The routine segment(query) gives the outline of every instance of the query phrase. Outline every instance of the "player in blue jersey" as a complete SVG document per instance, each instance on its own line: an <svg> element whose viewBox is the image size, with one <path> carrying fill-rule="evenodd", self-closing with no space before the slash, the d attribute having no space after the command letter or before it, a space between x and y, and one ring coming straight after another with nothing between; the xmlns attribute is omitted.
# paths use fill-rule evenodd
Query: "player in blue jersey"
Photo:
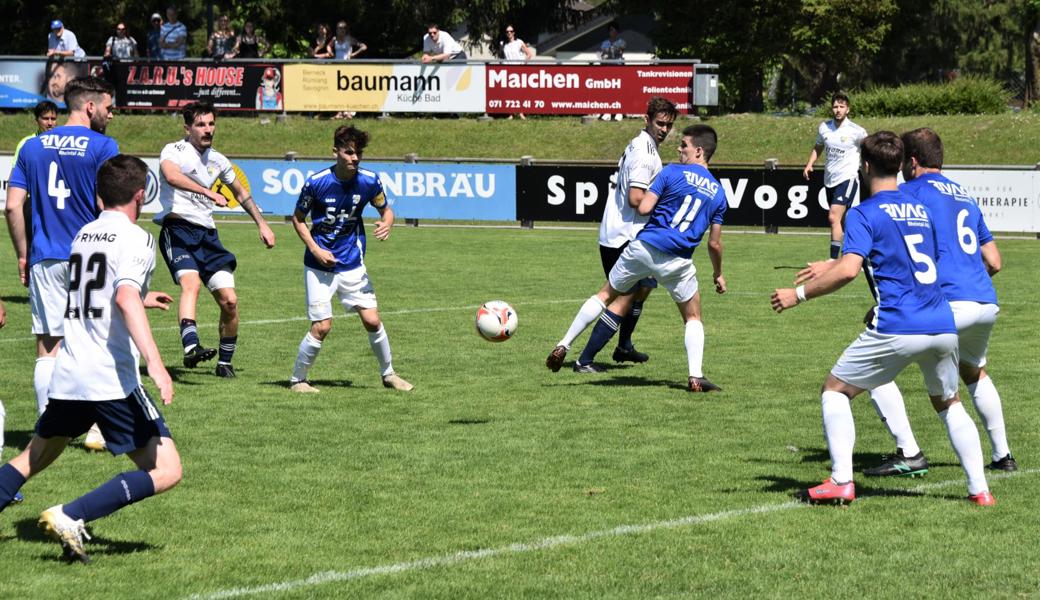
<svg viewBox="0 0 1040 600"><path fill-rule="evenodd" d="M988 344L999 310L996 293L991 277L1001 269L1001 257L996 244L974 199L960 186L942 175L943 145L939 136L927 127L902 134L906 157L903 168L905 183L899 188L903 193L925 204L933 216L938 244L938 264L939 282L953 312L959 340L959 371L990 439L992 462L987 466L993 470L1016 471L1017 464L1009 449L1000 397L985 368ZM896 442L897 452L878 466L863 471L868 476L912 475L927 473L928 464L912 433L901 394L895 382L870 390L875 406Z"/></svg>
<svg viewBox="0 0 1040 600"><path fill-rule="evenodd" d="M66 282L72 237L83 225L94 220L98 213L95 191L97 170L103 162L118 153L117 142L103 134L112 117L113 87L101 78L87 77L73 80L66 86L65 101L70 111L67 123L26 141L12 172L7 195L6 213L8 226L15 249L21 281L28 286L34 333L37 340L37 359L33 376L38 413L42 414L48 399L48 388L60 342L67 297ZM28 195L31 202L31 248L27 242L26 222L21 209ZM95 430L87 438L87 448L103 450L103 441Z"/></svg>
<svg viewBox="0 0 1040 600"><path fill-rule="evenodd" d="M684 323L689 372L686 389L693 392L720 391L718 387L703 376L704 329L701 320L701 302L692 255L705 233L709 234L708 249L716 292L725 294L726 284L722 271L722 224L727 205L725 194L721 186L708 170L708 164L717 146L717 133L707 125L693 125L683 130L679 148L680 163L668 165L658 175L639 203L637 213L649 216L646 224L629 244L611 270L603 287L583 304L567 332L546 359L546 367L555 372L560 369L573 340L601 315L606 306L631 289L643 278L652 276L667 290L679 308Z"/></svg>
<svg viewBox="0 0 1040 600"><path fill-rule="evenodd" d="M937 266L938 251L933 217L924 204L897 190L896 178L902 164L904 146L897 135L883 131L866 137L862 144L863 175L873 195L847 214L842 257L826 270L793 289L775 289L770 302L778 313L812 298L834 292L854 279L865 268L879 306L867 328L841 355L825 381L821 395L824 431L832 461L831 476L818 486L806 490L803 496L809 502L852 502L855 498L852 461L855 432L850 400L862 392L893 380L912 361L921 367L932 404L947 429L952 444L968 478L968 500L983 506L995 504L985 478L980 440L977 429L959 399L956 358L957 338L953 313L940 288Z"/></svg>
<svg viewBox="0 0 1040 600"><path fill-rule="evenodd" d="M332 327L332 299L336 295L345 309L357 312L368 335L371 348L378 361L383 385L399 391L410 391L414 386L395 373L392 365L390 344L379 315L375 293L364 263L366 239L362 216L365 206L370 205L378 211L381 220L376 221L373 233L378 240L385 241L390 235L395 218L377 174L359 166L369 140L368 134L352 126L342 126L335 131L333 151L336 161L335 165L311 176L303 186L292 219L293 227L305 245L304 272L308 316L312 323L308 333L301 342L290 381L290 389L295 392L314 393L319 391L308 382L307 375ZM310 229L305 225L308 217L313 221Z"/></svg>

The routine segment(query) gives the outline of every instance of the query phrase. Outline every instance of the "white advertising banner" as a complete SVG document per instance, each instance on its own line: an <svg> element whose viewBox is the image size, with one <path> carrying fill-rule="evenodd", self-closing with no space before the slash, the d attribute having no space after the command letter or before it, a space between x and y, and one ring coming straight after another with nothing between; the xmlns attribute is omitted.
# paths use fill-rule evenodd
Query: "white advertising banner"
<svg viewBox="0 0 1040 600"><path fill-rule="evenodd" d="M1033 171L973 170L944 169L945 175L962 186L969 194L975 198L983 214L989 229L996 232L1040 232L1040 172Z"/></svg>

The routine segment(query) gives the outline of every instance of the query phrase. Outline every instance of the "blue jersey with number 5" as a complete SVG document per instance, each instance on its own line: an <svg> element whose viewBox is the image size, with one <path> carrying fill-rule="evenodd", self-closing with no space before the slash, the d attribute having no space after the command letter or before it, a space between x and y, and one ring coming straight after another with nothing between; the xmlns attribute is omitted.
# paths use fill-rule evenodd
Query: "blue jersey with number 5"
<svg viewBox="0 0 1040 600"><path fill-rule="evenodd" d="M881 334L927 334L956 333L953 315L938 282L936 237L932 217L925 205L898 191L881 191L851 210L846 215L843 253L860 255L864 260L864 267L878 306L872 326Z"/></svg>
<svg viewBox="0 0 1040 600"><path fill-rule="evenodd" d="M994 240L974 199L960 186L939 173L926 173L900 186L901 191L925 204L933 216L938 244L938 263L940 283L944 294L949 301L971 301L989 304L997 304L997 298L995 290L982 258L980 247Z"/></svg>
<svg viewBox="0 0 1040 600"><path fill-rule="evenodd" d="M379 209L387 205L381 182L377 174L365 169L359 169L356 175L345 182L336 177L334 169L330 167L311 176L304 185L296 204L296 210L299 215L309 215L312 222L311 235L317 245L333 254L338 262L332 267L323 266L309 250L305 251L304 262L306 266L323 271L338 272L348 271L362 266L366 244L362 212L367 203Z"/></svg>
<svg viewBox="0 0 1040 600"><path fill-rule="evenodd" d="M73 238L80 228L96 219L98 212L95 193L97 171L106 160L118 154L118 145L113 139L83 126L61 126L27 140L19 153L17 162L11 174L9 185L28 191L32 207L32 244L29 250L29 265L45 260L68 260Z"/></svg>
<svg viewBox="0 0 1040 600"><path fill-rule="evenodd" d="M670 164L663 169L654 180L648 190L658 196L658 202L649 216L647 223L636 238L662 251L684 258L690 258L711 224L722 224L727 205L725 194L720 184L704 166L695 165Z"/></svg>

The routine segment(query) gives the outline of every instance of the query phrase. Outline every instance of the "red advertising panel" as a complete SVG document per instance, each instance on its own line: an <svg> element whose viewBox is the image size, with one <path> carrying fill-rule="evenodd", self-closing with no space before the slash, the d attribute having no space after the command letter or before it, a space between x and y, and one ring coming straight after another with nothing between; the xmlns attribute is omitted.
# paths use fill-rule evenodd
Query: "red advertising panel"
<svg viewBox="0 0 1040 600"><path fill-rule="evenodd" d="M694 66L677 64L667 65L532 65L488 64L486 82L487 113L575 114L608 113L643 114L649 99L654 96L662 96L674 101L682 114L691 112L693 105L693 88Z"/></svg>

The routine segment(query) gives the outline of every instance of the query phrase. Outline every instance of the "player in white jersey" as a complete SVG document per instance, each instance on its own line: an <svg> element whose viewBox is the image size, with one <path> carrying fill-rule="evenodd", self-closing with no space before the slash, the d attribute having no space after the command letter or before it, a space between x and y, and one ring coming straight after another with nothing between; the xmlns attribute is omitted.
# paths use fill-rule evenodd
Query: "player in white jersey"
<svg viewBox="0 0 1040 600"><path fill-rule="evenodd" d="M236 177L230 162L226 157L212 148L216 115L215 108L209 102L198 102L184 108L185 139L166 145L160 156L160 199L164 210L153 219L162 225L160 248L173 279L182 289L178 310L185 368L193 368L200 362L212 359L218 350L203 347L199 340L196 321L196 302L203 283L212 294L220 309L218 361L215 371L217 376L228 378L236 376L231 361L236 348L239 319L233 272L237 266L236 257L220 243L212 214L213 206L228 206L228 198L212 189L218 181L231 189L237 201L258 226L260 239L268 249L275 245L275 237L249 192Z"/></svg>
<svg viewBox="0 0 1040 600"><path fill-rule="evenodd" d="M647 106L644 129L630 141L618 163L614 192L605 205L599 233L600 256L604 272L607 276L622 253L647 222L648 216L638 214L636 209L663 166L657 149L671 131L678 112L673 102L661 97L652 97ZM609 341L614 334L620 332L618 343L612 357L614 361L646 362L649 357L635 348L631 340L632 333L641 314L644 302L657 284L653 278L645 278L625 294L615 299L600 316L583 351L573 367L574 372L585 373L601 372L605 369L593 363L596 355Z"/></svg>
<svg viewBox="0 0 1040 600"><path fill-rule="evenodd" d="M860 144L867 135L867 131L847 118L850 106L848 96L841 92L833 94L831 105L833 119L821 123L818 129L814 147L804 168L803 175L807 181L820 153L826 151L824 183L830 207L828 216L831 229L830 258L835 259L840 255L843 236L843 223L845 214L858 195L859 188Z"/></svg>
<svg viewBox="0 0 1040 600"><path fill-rule="evenodd" d="M64 505L53 506L40 515L39 526L62 545L65 559L90 562L83 543L90 538L84 524L171 488L182 479L180 456L160 413L141 385L137 361L141 355L165 405L173 401L173 386L151 333L145 308L167 308L172 296L147 290L155 264L155 243L152 236L136 225L144 200L148 169L142 160L120 154L104 163L98 173L97 192L104 209L99 217L74 234L69 263L68 304L64 326L65 338L57 357L48 406L36 425L35 434L24 451L0 469L0 510L7 506L22 484L54 462L72 438L82 434L95 422L100 426L112 455L127 454L138 470L122 473L92 491Z"/></svg>

